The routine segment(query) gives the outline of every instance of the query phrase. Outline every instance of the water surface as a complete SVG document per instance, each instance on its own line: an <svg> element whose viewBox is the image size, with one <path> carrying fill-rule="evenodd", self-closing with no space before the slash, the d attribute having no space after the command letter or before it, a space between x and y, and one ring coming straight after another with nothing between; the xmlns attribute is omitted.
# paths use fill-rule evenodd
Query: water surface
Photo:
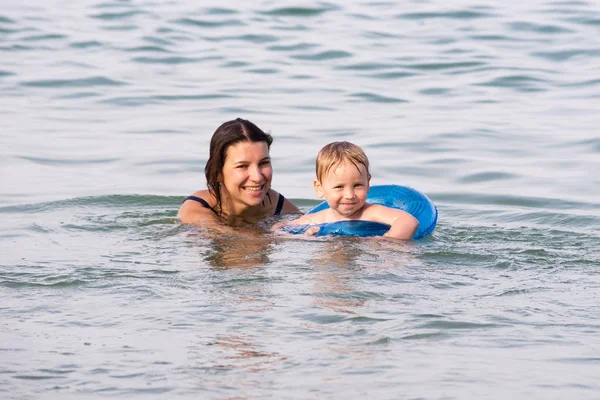
<svg viewBox="0 0 600 400"><path fill-rule="evenodd" d="M4 4L0 12L0 218L0 397L20 399L101 397L266 398L382 398L461 399L468 398L596 398L600 388L600 322L600 135L600 4L596 1L532 1L519 3L422 1L236 2L56 0ZM362 146L370 158L374 184L405 184L425 192L437 205L441 216L434 235L414 243L392 243L379 240L286 238L258 228L244 237L214 236L178 223L175 213L183 197L205 186L203 175L210 137L220 122L238 117L248 118L273 134L274 187L306 210L317 203L312 188L316 152L329 141L350 140Z"/></svg>

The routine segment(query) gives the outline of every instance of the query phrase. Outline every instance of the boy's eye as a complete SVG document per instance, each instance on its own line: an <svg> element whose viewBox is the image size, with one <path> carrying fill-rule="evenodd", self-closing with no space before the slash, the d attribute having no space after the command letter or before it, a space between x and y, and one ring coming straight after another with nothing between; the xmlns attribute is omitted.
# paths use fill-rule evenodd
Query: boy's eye
<svg viewBox="0 0 600 400"><path fill-rule="evenodd" d="M355 184L354 187L360 187L364 185L361 184Z"/></svg>
<svg viewBox="0 0 600 400"><path fill-rule="evenodd" d="M262 165L269 165L270 163L270 161L263 161L259 164Z"/></svg>

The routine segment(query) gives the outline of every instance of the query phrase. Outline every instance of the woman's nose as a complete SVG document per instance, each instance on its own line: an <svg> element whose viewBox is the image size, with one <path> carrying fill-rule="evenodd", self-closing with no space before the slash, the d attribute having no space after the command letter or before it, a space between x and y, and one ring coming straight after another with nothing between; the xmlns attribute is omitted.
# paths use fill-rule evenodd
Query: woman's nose
<svg viewBox="0 0 600 400"><path fill-rule="evenodd" d="M262 180L262 173L259 167L257 166L251 166L249 169L249 178L254 181L257 182L263 181Z"/></svg>

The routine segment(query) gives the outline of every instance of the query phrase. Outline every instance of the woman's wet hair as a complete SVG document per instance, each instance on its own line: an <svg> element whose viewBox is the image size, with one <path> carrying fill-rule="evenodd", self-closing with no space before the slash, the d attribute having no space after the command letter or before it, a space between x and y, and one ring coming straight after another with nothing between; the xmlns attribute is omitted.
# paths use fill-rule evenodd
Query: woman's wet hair
<svg viewBox="0 0 600 400"><path fill-rule="evenodd" d="M250 121L238 118L237 119L225 122L217 128L212 137L210 143L209 158L205 167L205 174L209 191L216 199L215 211L221 215L222 210L221 187L219 181L219 176L222 172L225 161L227 149L231 146L241 142L265 142L270 150L273 139L271 135L263 131Z"/></svg>

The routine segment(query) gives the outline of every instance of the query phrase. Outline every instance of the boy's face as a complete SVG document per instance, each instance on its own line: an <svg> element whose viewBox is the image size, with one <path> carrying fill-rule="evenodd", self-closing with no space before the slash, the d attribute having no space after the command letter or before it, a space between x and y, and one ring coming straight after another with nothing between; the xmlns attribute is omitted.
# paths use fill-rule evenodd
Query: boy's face
<svg viewBox="0 0 600 400"><path fill-rule="evenodd" d="M333 212L339 217L350 218L359 212L365 204L367 195L369 191L369 184L370 178L364 165L359 164L358 168L352 163L348 161L344 161L343 163L330 169L322 178L322 180L315 179L314 185L317 196L321 198L324 197Z"/></svg>

